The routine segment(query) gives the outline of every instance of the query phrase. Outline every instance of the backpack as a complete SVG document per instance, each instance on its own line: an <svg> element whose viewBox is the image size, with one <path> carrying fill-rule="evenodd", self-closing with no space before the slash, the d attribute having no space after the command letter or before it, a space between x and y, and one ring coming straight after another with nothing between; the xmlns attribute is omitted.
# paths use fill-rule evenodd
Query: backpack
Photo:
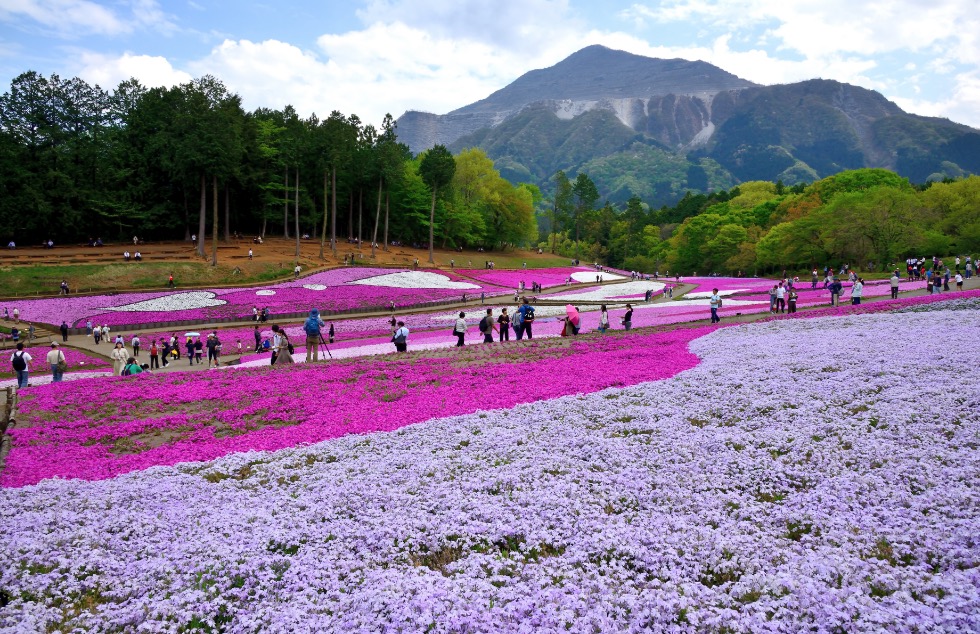
<svg viewBox="0 0 980 634"><path fill-rule="evenodd" d="M481 333L486 334L490 332L491 328L488 317L484 317L480 322L479 329Z"/></svg>
<svg viewBox="0 0 980 634"><path fill-rule="evenodd" d="M19 353L21 354L14 353L12 363L14 370L19 371L23 371L27 369L27 364L23 357L23 352Z"/></svg>
<svg viewBox="0 0 980 634"><path fill-rule="evenodd" d="M304 330L308 337L317 337L320 333L320 329L318 321L311 318L307 319L304 325Z"/></svg>
<svg viewBox="0 0 980 634"><path fill-rule="evenodd" d="M121 376L131 376L132 374L130 365L128 365L121 371Z"/></svg>

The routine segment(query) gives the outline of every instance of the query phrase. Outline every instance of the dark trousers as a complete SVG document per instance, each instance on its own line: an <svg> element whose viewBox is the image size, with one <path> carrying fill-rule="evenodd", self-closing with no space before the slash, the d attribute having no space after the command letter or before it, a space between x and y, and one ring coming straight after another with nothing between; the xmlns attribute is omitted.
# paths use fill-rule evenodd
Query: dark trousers
<svg viewBox="0 0 980 634"><path fill-rule="evenodd" d="M465 345L465 332L458 332L456 333L457 339L456 347L461 347Z"/></svg>
<svg viewBox="0 0 980 634"><path fill-rule="evenodd" d="M897 299L898 295L898 287L892 287L891 290L891 298L893 299Z"/></svg>
<svg viewBox="0 0 980 634"><path fill-rule="evenodd" d="M532 327L532 323L525 321L523 325L523 332L527 339L533 339Z"/></svg>
<svg viewBox="0 0 980 634"><path fill-rule="evenodd" d="M485 333L484 334L484 343L493 343L493 338L492 331Z"/></svg>
<svg viewBox="0 0 980 634"><path fill-rule="evenodd" d="M779 298L777 298L776 301L775 310L778 312L784 312L785 310L785 299Z"/></svg>
<svg viewBox="0 0 980 634"><path fill-rule="evenodd" d="M711 310L711 323L715 323L720 322L720 319L718 315L718 309L715 307L711 307L710 312Z"/></svg>
<svg viewBox="0 0 980 634"><path fill-rule="evenodd" d="M509 341L509 334L510 332L508 323L502 323L500 326L499 337L499 341Z"/></svg>
<svg viewBox="0 0 980 634"><path fill-rule="evenodd" d="M138 345L133 345L133 347L134 357L138 357L139 353L140 346L137 344Z"/></svg>
<svg viewBox="0 0 980 634"><path fill-rule="evenodd" d="M159 359L158 355L152 354L150 356L150 369L159 369Z"/></svg>

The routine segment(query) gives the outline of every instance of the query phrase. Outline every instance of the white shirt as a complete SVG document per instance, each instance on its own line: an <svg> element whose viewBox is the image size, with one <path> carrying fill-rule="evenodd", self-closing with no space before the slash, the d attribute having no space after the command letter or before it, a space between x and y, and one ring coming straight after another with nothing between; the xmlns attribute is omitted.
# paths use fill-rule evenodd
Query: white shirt
<svg viewBox="0 0 980 634"><path fill-rule="evenodd" d="M406 326L402 326L395 331L394 336L396 337L403 336L407 339L410 331Z"/></svg>
<svg viewBox="0 0 980 634"><path fill-rule="evenodd" d="M55 365L65 357L60 349L51 349L46 356L46 360L49 365Z"/></svg>
<svg viewBox="0 0 980 634"><path fill-rule="evenodd" d="M776 289L776 295L777 299L784 299L785 297L785 288L781 286Z"/></svg>
<svg viewBox="0 0 980 634"><path fill-rule="evenodd" d="M22 355L25 363L29 364L32 359L31 355L25 350ZM15 351L11 356L11 363L16 356L21 356L20 351Z"/></svg>
<svg viewBox="0 0 980 634"><path fill-rule="evenodd" d="M719 294L714 294L710 296L710 307L717 309L719 304L721 300ZM778 289L781 290L783 289Z"/></svg>
<svg viewBox="0 0 980 634"><path fill-rule="evenodd" d="M458 318L455 323L454 328L455 332L459 333L461 332L465 332L467 328L466 322L464 318Z"/></svg>

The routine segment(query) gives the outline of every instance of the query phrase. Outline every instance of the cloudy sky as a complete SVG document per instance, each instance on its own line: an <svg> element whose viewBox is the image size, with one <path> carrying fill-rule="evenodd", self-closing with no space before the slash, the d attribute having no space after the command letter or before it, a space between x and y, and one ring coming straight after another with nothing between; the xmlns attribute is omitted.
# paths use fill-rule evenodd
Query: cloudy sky
<svg viewBox="0 0 980 634"><path fill-rule="evenodd" d="M12 78L27 70L73 76L110 88L132 76L149 85L170 85L211 73L243 97L245 108L294 106L302 114L355 113L368 122L378 123L387 111L398 117L407 109L444 113L484 97L529 70L550 66L586 45L599 44L648 56L705 60L739 76L766 85L818 77L834 79L878 90L908 111L923 115L940 116L980 128L980 17L975 0L667 0L660 2L573 0L315 0L276 2L272 0L0 0L0 84L6 93Z"/></svg>

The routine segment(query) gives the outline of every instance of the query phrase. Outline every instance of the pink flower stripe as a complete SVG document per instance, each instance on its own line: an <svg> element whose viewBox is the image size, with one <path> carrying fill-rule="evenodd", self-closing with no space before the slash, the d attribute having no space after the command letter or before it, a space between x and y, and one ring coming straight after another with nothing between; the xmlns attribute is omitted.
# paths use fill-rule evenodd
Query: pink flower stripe
<svg viewBox="0 0 980 634"><path fill-rule="evenodd" d="M411 423L487 409L507 408L518 404L666 378L698 364L698 358L687 350L687 343L716 329L709 327L576 341L559 353L543 342L496 353L492 363L473 363L471 358L431 358L423 364L395 358L370 358L352 362L188 374L162 374L101 379L100 398L92 400L90 380L34 388L22 396L22 419L12 431L13 447L0 481L3 487L19 487L53 477L74 477L97 480L153 466L211 459L234 452L279 449L355 433L390 431ZM569 367L602 368L601 372L568 372ZM74 413L71 417L57 416L68 407Z"/></svg>

